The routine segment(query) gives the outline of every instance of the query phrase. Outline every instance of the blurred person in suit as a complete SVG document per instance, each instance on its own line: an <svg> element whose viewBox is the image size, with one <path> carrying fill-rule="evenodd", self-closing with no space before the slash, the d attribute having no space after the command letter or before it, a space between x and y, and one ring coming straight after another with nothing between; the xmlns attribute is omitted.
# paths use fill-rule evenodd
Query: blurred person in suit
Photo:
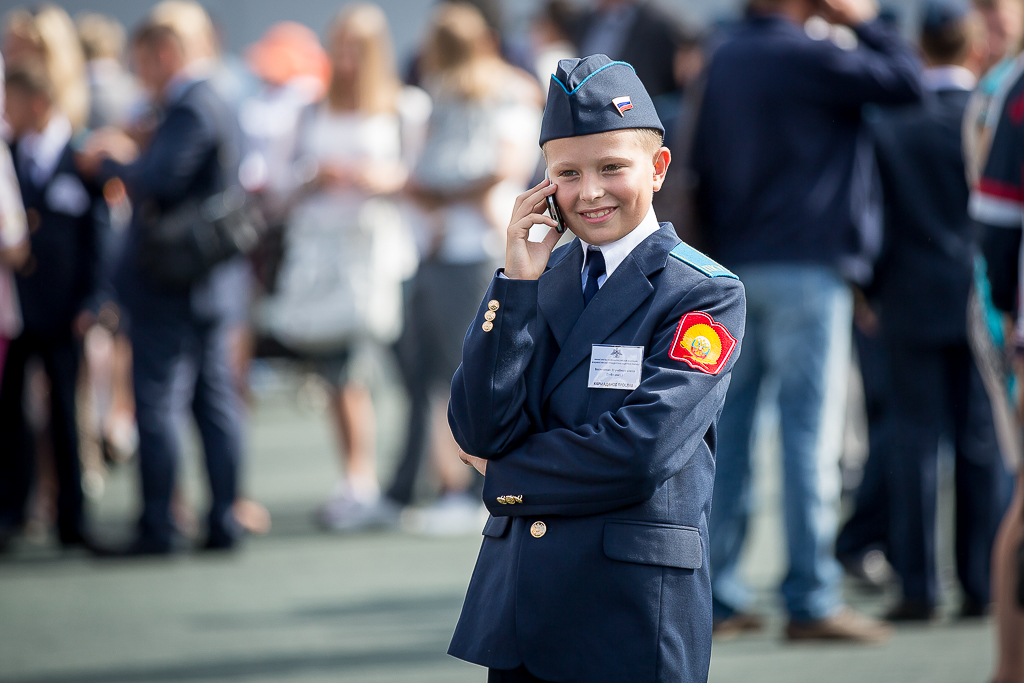
<svg viewBox="0 0 1024 683"><path fill-rule="evenodd" d="M236 183L241 140L234 115L206 79L208 48L204 40L209 21L197 4L175 0L157 5L132 38L133 63L141 83L163 115L142 155L126 135L105 128L91 135L78 159L81 169L103 181L117 177L123 181L136 208L125 251L114 278L119 298L130 319L143 507L136 537L124 552L131 555L162 555L175 550L176 531L171 509L184 417L191 412L199 428L211 493L204 550L232 549L238 543L242 531L231 509L236 499L242 454L242 408L229 360L229 334L248 295L237 276L237 261L220 262L184 288L167 286L141 265L146 258L159 258L146 250L151 212L159 218L190 200L204 200Z"/></svg>
<svg viewBox="0 0 1024 683"><path fill-rule="evenodd" d="M58 108L67 118L76 132L86 128L89 114L89 93L85 65L85 59L73 22L65 10L51 3L45 3L31 9L16 9L7 15L3 37L3 52L8 65L15 66L26 60L42 60L46 66Z"/></svg>
<svg viewBox="0 0 1024 683"><path fill-rule="evenodd" d="M398 507L410 504L423 455L430 452L441 483L441 497L427 509L408 516L411 529L428 534L453 534L480 531L483 506L471 492L479 483L461 463L446 417L451 378L460 363L463 337L503 251L504 233L515 199L535 169L539 154L534 141L541 125L541 94L534 80L500 58L492 32L477 9L462 3L441 3L433 15L423 56L423 85L432 98L433 106L424 148L412 172L408 192L418 207L412 223L421 260L407 299L405 326L398 348L411 402L406 447L383 503Z"/></svg>
<svg viewBox="0 0 1024 683"><path fill-rule="evenodd" d="M631 64L654 101L660 96L678 89L675 68L675 55L683 39L679 23L651 0L599 0L595 7L584 10L576 20L571 37L580 55L605 54L615 60L620 60Z"/></svg>
<svg viewBox="0 0 1024 683"><path fill-rule="evenodd" d="M893 397L894 441L889 464L890 499L889 557L902 583L902 600L887 614L890 621L931 620L939 603L935 532L936 528L938 445L943 434L950 435L955 451L957 572L963 593L961 616L978 616L987 612L990 596L991 552L996 531L1008 501L1009 482L996 437L992 408L967 339L968 298L974 282L974 234L967 212L968 193L960 124L985 58L981 20L956 0L935 0L924 6L920 44L927 67L921 79L926 93L920 104L878 110L868 121L874 137L885 202L885 245L875 273L883 334L887 343Z"/></svg>
<svg viewBox="0 0 1024 683"><path fill-rule="evenodd" d="M335 429L342 474L317 518L325 528L340 531L396 521L383 515L376 465L376 422L366 355L367 347L386 347L396 340L402 327L402 283L413 275L416 264L415 248L393 196L403 189L423 137L431 106L427 95L417 88L403 86L397 74L387 18L378 5L358 3L345 6L329 27L330 79L325 98L299 113L285 227L283 258L275 292L260 306L265 328L284 349L285 355L308 362L329 387L332 425Z"/></svg>
<svg viewBox="0 0 1024 683"><path fill-rule="evenodd" d="M750 515L752 431L762 385L769 378L777 378L781 422L785 528L789 567L780 589L790 617L785 636L791 640L839 639L862 642L887 640L892 629L845 606L841 592L841 570L831 551L838 523L839 459L850 348L853 299L844 268L862 247L856 218L864 212L863 171L871 159L861 124L861 107L867 103L896 104L914 102L920 95L919 64L910 47L879 20L873 0L752 0L746 19L728 33L711 56L690 162L696 184L696 207L710 255L739 276L747 291L746 347L736 366L721 420L714 498L710 523L712 581L717 635L722 638L764 627L761 619L749 612L750 596L738 568ZM855 49L846 50L829 40L814 40L803 29L807 21L817 15L852 29L859 39Z"/></svg>
<svg viewBox="0 0 1024 683"><path fill-rule="evenodd" d="M26 506L34 479L34 441L24 413L26 367L32 358L39 358L49 383L50 434L58 484L57 523L61 546L92 545L86 530L76 415L76 388L81 352L81 340L95 316L87 307L97 289L99 257L98 244L108 217L106 203L98 190L80 176L73 160L71 123L59 108L48 69L42 61L23 61L6 69L6 117L14 136L12 154L28 222L30 254L15 276L23 325L22 333L11 342L0 390L0 432L6 436L0 464L0 547L25 523Z"/></svg>

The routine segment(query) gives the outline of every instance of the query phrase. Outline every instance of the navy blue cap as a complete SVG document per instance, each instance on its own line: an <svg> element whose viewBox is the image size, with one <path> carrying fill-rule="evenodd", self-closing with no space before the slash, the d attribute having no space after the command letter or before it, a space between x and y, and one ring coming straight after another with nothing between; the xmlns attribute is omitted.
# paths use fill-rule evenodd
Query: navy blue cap
<svg viewBox="0 0 1024 683"><path fill-rule="evenodd" d="M649 95L630 64L619 61L613 61L605 55L598 54L579 59L566 59L559 61L556 73L552 75L542 125L540 140L541 145L552 139L581 136L624 129L643 128L655 129L664 134L664 129Z"/></svg>
<svg viewBox="0 0 1024 683"><path fill-rule="evenodd" d="M921 28L923 33L939 33L962 21L969 14L969 8L965 3L958 0L930 0L923 6Z"/></svg>

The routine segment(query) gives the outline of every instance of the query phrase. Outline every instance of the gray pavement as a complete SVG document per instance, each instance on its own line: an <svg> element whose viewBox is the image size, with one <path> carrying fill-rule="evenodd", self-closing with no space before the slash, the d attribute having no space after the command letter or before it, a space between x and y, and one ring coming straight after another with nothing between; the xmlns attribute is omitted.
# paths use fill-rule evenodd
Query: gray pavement
<svg viewBox="0 0 1024 683"><path fill-rule="evenodd" d="M22 540L12 556L0 560L0 683L70 683L259 682L312 683L321 681L455 683L485 680L480 669L445 656L479 544L479 536L439 540L418 538L395 532L340 537L319 532L311 521L316 505L326 496L336 476L331 431L322 416L315 389L264 378L252 420L247 491L270 509L275 525L267 536L252 539L242 552L227 556L183 555L172 560L98 561L80 555L60 556L45 539ZM786 645L778 638L784 623L771 588L783 571L775 468L770 437L758 458L764 481L746 571L759 591L759 607L772 616L766 634L714 645L711 682L847 682L953 683L985 681L992 663L993 636L990 621L956 622L948 618L930 627L901 628L892 643L879 647ZM127 536L136 506L135 469L130 464L112 472L103 497L92 505L98 529L109 538ZM401 398L384 392L381 397L382 472L387 473L401 434L403 406ZM193 451L182 465L188 500L201 511L204 497L199 456ZM875 615L882 611L888 597L851 590L848 596L857 607Z"/></svg>

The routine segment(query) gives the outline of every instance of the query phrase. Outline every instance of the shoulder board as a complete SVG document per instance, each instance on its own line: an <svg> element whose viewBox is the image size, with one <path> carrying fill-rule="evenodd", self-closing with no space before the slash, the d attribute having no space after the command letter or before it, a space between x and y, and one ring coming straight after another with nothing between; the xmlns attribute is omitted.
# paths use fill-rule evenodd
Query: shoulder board
<svg viewBox="0 0 1024 683"><path fill-rule="evenodd" d="M670 251L670 255L710 277L726 277L738 279L736 275L704 254L686 244L683 241Z"/></svg>

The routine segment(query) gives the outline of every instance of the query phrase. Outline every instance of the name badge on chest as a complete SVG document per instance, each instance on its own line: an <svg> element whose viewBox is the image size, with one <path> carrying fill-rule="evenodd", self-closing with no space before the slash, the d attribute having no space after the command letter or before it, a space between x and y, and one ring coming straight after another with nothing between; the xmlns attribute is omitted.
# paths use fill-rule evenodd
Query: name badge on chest
<svg viewBox="0 0 1024 683"><path fill-rule="evenodd" d="M595 345L592 348L588 388L615 389L633 390L639 386L641 380L643 356L643 346Z"/></svg>

